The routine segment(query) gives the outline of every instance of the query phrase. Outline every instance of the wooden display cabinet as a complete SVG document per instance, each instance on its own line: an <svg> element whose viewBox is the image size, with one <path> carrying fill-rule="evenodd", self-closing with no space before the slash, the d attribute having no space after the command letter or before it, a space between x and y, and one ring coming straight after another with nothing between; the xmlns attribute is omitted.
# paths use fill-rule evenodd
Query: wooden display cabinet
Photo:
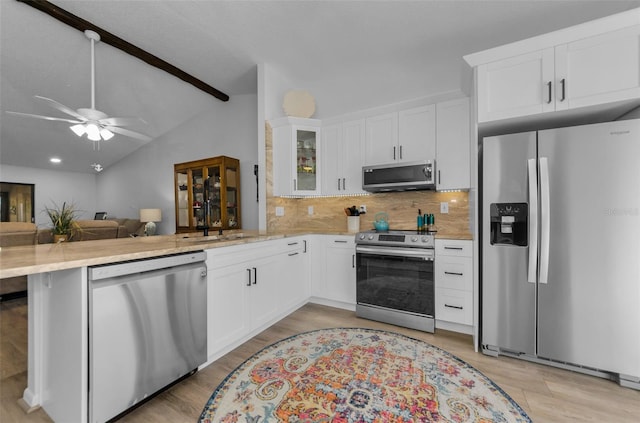
<svg viewBox="0 0 640 423"><path fill-rule="evenodd" d="M210 230L228 229L241 229L240 186L240 173L239 160L224 156L219 156L211 158L176 164L174 166L176 233L195 232L205 224L205 210L208 225Z"/></svg>

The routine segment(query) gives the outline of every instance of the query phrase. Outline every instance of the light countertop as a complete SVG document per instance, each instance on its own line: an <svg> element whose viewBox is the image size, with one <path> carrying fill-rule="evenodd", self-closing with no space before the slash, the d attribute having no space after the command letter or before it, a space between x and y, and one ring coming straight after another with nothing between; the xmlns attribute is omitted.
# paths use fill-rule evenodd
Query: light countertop
<svg viewBox="0 0 640 423"><path fill-rule="evenodd" d="M5 278L80 267L120 262L128 260L151 258L163 255L182 253L233 245L251 243L294 236L313 234L313 231L292 231L285 233L276 233L262 234L257 231L225 231L221 239L213 231L211 236L205 238L199 233L164 235L149 237L121 238L91 241L71 242L52 244L42 244L31 246L6 247L0 249L0 278ZM437 235L444 239L471 239L468 234ZM341 235L356 236L352 233L342 232L329 233L321 232L326 235Z"/></svg>
<svg viewBox="0 0 640 423"><path fill-rule="evenodd" d="M261 235L256 231L243 231L239 234L228 232L220 240L213 236L203 238L201 234L190 234L162 235L150 237L121 238L91 241L69 242L54 244L42 244L31 246L7 247L0 249L0 278L4 278L95 265L119 262L129 260L147 258L219 247L282 238L286 236L285 234Z"/></svg>

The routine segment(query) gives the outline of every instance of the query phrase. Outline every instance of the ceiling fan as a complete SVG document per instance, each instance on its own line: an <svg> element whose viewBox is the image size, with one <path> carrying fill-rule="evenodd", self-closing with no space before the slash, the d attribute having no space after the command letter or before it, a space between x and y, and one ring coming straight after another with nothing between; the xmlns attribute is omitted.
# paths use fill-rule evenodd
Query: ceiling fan
<svg viewBox="0 0 640 423"><path fill-rule="evenodd" d="M134 138L146 141L150 141L152 138L144 134L127 129L122 127L140 123L146 123L143 119L139 118L119 117L110 117L105 113L95 108L95 57L94 46L96 41L100 42L100 35L93 31L87 29L84 33L91 43L91 108L82 108L74 110L54 100L40 96L35 96L35 98L73 117L75 119L62 118L9 111L7 113L18 116L34 118L52 121L60 121L74 124L69 128L80 137L86 134L88 139L95 142L111 139L115 133Z"/></svg>

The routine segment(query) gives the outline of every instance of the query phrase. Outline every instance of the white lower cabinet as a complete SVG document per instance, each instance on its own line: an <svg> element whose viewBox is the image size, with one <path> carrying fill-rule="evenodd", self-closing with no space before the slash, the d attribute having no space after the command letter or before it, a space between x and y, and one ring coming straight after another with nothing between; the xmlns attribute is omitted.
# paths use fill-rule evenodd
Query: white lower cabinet
<svg viewBox="0 0 640 423"><path fill-rule="evenodd" d="M473 326L473 264L472 241L437 239L435 245L436 249L435 268L435 298L437 327L439 321L468 326Z"/></svg>
<svg viewBox="0 0 640 423"><path fill-rule="evenodd" d="M278 273L274 276L280 279L280 286L278 294L281 295L281 309L286 313L298 307L306 302L310 294L310 258L307 239L287 240L287 250L276 262L278 267L275 269Z"/></svg>
<svg viewBox="0 0 640 423"><path fill-rule="evenodd" d="M355 235L347 236L319 236L319 247L316 253L318 257L319 271L313 276L312 295L316 301L344 308L355 308L356 300L356 278L355 255Z"/></svg>
<svg viewBox="0 0 640 423"><path fill-rule="evenodd" d="M211 249L207 251L208 283L208 311L207 315L208 347L208 360L214 360L257 331L262 329L306 302L309 295L309 280L306 249L306 240L296 237L276 240Z"/></svg>

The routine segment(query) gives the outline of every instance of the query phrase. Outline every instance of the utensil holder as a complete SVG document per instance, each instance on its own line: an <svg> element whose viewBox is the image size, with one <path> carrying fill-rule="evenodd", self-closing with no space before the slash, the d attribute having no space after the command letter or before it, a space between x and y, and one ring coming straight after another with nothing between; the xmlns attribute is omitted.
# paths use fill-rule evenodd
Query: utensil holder
<svg viewBox="0 0 640 423"><path fill-rule="evenodd" d="M355 233L359 232L360 228L360 216L347 216L347 220L348 232L351 233Z"/></svg>

